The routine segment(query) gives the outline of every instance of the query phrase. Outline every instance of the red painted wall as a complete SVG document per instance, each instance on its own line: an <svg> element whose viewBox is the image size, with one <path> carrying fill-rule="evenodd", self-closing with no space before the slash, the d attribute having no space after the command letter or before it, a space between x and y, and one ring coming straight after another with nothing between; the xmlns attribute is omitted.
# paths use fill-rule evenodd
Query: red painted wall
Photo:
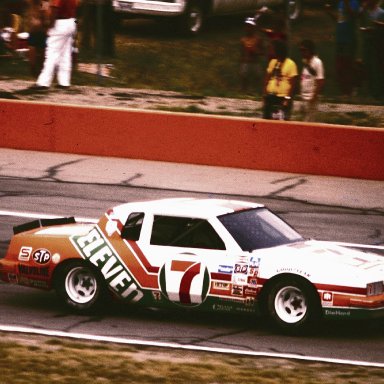
<svg viewBox="0 0 384 384"><path fill-rule="evenodd" d="M384 180L384 129L288 122L278 122L255 119L188 114L55 105L38 103L0 100L0 147L21 149L108 156L243 168L298 173L336 176L380 180Z"/></svg>

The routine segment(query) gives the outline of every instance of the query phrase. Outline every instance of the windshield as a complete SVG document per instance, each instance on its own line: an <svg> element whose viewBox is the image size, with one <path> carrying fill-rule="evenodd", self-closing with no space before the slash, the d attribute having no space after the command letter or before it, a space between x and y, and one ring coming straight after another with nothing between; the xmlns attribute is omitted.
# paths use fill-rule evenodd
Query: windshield
<svg viewBox="0 0 384 384"><path fill-rule="evenodd" d="M256 209L246 210L220 216L218 218L242 249L244 251L252 251L258 249L267 248L280 245L287 244L303 240L303 238L292 228L281 219L265 208L258 208Z"/></svg>

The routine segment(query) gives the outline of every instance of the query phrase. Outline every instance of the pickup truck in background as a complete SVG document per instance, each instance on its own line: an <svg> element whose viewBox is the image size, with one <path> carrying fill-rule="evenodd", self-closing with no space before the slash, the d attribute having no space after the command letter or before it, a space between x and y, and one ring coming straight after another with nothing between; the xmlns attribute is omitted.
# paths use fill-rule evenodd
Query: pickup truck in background
<svg viewBox="0 0 384 384"><path fill-rule="evenodd" d="M290 20L294 20L298 18L301 12L302 0L155 0L113 0L113 4L114 10L118 17L147 17L168 18L177 23L181 33L191 35L199 34L207 18L213 16L236 14L244 14L249 13L250 17L260 8L264 6L271 7L279 6L284 7L288 12Z"/></svg>

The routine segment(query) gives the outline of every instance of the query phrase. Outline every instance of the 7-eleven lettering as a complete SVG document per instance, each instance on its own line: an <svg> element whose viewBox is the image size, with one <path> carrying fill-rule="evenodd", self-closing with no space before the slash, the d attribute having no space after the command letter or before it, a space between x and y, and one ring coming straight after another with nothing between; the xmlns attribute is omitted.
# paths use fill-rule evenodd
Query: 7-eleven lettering
<svg viewBox="0 0 384 384"><path fill-rule="evenodd" d="M180 287L180 302L184 304L190 304L192 303L191 296L191 290L192 282L195 277L200 274L201 265L200 263L196 263L187 269L181 280Z"/></svg>
<svg viewBox="0 0 384 384"><path fill-rule="evenodd" d="M174 260L164 265L160 273L160 284L163 294L171 301L185 305L197 305L203 302L207 294L209 286L209 274L207 268L199 262L195 262Z"/></svg>

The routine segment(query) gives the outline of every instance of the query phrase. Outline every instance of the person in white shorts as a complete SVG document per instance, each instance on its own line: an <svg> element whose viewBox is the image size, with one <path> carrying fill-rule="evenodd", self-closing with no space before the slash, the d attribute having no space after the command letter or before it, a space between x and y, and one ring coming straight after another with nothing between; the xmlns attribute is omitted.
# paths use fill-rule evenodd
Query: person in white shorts
<svg viewBox="0 0 384 384"><path fill-rule="evenodd" d="M72 51L74 38L77 28L76 22L77 0L50 0L51 17L50 22L50 27L47 33L47 44L44 65L36 83L36 89L48 89L52 83L57 70L57 78L58 86L66 88L71 85L72 59Z"/></svg>
<svg viewBox="0 0 384 384"><path fill-rule="evenodd" d="M324 67L322 61L315 53L315 44L310 40L303 40L300 45L300 49L302 57L302 63L303 65L301 73L300 89L301 91L301 98L303 102L302 106L303 120L306 121L315 121L319 103L319 96L323 88L325 79L324 76Z"/></svg>

